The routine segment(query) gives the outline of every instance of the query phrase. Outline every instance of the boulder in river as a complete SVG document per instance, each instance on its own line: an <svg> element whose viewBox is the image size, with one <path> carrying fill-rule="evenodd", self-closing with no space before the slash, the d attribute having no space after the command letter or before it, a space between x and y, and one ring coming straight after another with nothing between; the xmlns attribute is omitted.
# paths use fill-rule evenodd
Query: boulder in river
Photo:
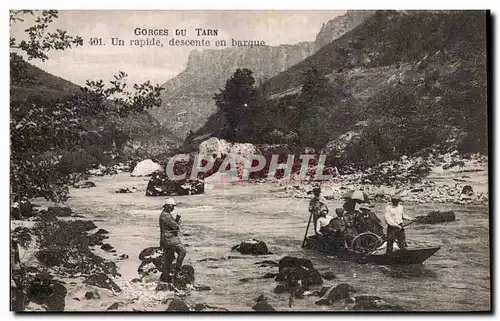
<svg viewBox="0 0 500 321"><path fill-rule="evenodd" d="M143 249L139 255L139 259L142 260L137 272L143 276L147 275L161 271L162 265L162 260L163 250L159 247L150 247Z"/></svg>
<svg viewBox="0 0 500 321"><path fill-rule="evenodd" d="M84 284L91 285L102 288L110 290L116 292L121 292L121 290L119 287L107 274L103 273L98 273L88 276L83 282Z"/></svg>
<svg viewBox="0 0 500 321"><path fill-rule="evenodd" d="M312 262L308 259L286 256L279 261L279 272L275 279L276 281L280 282L284 282L289 287L295 287L299 281L303 289L307 289L311 286L323 284L323 280L319 271L314 268Z"/></svg>
<svg viewBox="0 0 500 321"><path fill-rule="evenodd" d="M435 224L445 222L450 222L455 220L456 219L455 214L453 211L433 211L426 215L418 216L414 219L419 223L426 224Z"/></svg>
<svg viewBox="0 0 500 321"><path fill-rule="evenodd" d="M464 185L462 189L461 194L464 194L468 196L472 196L474 195L474 191L471 185Z"/></svg>
<svg viewBox="0 0 500 321"><path fill-rule="evenodd" d="M271 254L268 250L268 248L265 242L259 240L255 240L251 239L253 240L244 241L240 243L240 244L233 247L232 249L238 251L242 254L249 254L258 255Z"/></svg>
<svg viewBox="0 0 500 321"><path fill-rule="evenodd" d="M190 310L188 306L183 300L176 298L168 298L165 303L169 304L168 305L165 311L170 312L189 312Z"/></svg>
<svg viewBox="0 0 500 321"><path fill-rule="evenodd" d="M131 174L134 177L149 176L158 171L163 171L163 167L159 164L150 159L146 159L138 163L133 170Z"/></svg>
<svg viewBox="0 0 500 321"><path fill-rule="evenodd" d="M251 308L255 311L269 312L270 311L277 311L268 303L268 299L265 295L261 294L256 300L256 304Z"/></svg>
<svg viewBox="0 0 500 321"><path fill-rule="evenodd" d="M195 280L195 272L194 268L190 265L183 265L180 270L178 274L176 279L172 280L170 274L169 276L168 272L163 272L160 277L160 280L164 282L169 282L173 284L176 288L181 289L186 289L188 285L193 284L194 284Z"/></svg>
<svg viewBox="0 0 500 321"><path fill-rule="evenodd" d="M113 250L114 249L113 246L112 246L108 243L106 243L102 245L101 248L103 250L109 252Z"/></svg>
<svg viewBox="0 0 500 321"><path fill-rule="evenodd" d="M168 196L191 195L200 194L204 193L205 184L204 184L203 180L195 179L196 180L185 179L175 180L171 180L166 173L162 172L156 172L152 174L147 187L145 195L148 196Z"/></svg>
<svg viewBox="0 0 500 321"><path fill-rule="evenodd" d="M351 293L355 293L355 289L350 285L346 283L342 283L334 287L329 288L325 287L320 290L319 295L322 297L314 304L321 305L329 305L336 301L349 298Z"/></svg>

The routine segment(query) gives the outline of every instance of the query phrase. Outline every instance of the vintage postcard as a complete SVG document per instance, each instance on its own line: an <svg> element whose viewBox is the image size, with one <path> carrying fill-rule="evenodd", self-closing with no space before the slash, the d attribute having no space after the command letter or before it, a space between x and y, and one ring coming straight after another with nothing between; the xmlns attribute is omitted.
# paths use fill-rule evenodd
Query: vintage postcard
<svg viewBox="0 0 500 321"><path fill-rule="evenodd" d="M490 11L388 10L185 10L10 10L10 307L15 312L76 311L252 312L491 311L491 230L488 175L488 57Z"/></svg>

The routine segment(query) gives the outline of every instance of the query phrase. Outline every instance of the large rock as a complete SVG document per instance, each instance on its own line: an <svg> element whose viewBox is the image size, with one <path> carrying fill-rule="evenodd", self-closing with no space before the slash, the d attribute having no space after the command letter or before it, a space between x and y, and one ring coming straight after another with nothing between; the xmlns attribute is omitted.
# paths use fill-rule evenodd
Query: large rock
<svg viewBox="0 0 500 321"><path fill-rule="evenodd" d="M138 163L135 167L131 174L131 176L135 177L146 176L152 175L154 172L159 171L163 171L163 167L160 164L156 163L150 159L146 159Z"/></svg>
<svg viewBox="0 0 500 321"><path fill-rule="evenodd" d="M116 292L121 292L121 290L119 287L107 274L103 273L96 273L98 274L93 274L87 277L83 282L84 284L91 285L102 288L110 290Z"/></svg>
<svg viewBox="0 0 500 321"><path fill-rule="evenodd" d="M185 179L177 180L171 180L166 173L162 172L155 172L152 176L148 184L146 191L146 196L170 196L189 195L200 194L204 193L204 189L205 185L203 181L198 179L194 180Z"/></svg>
<svg viewBox="0 0 500 321"><path fill-rule="evenodd" d="M289 256L285 256L278 262L279 272L280 272L287 268L297 268L314 269L312 262L308 259L293 257Z"/></svg>
<svg viewBox="0 0 500 321"><path fill-rule="evenodd" d="M47 307L46 311L64 311L65 305L65 298L67 293L67 289L61 281L54 280L52 276L44 273L35 276L31 281L28 286L26 298L29 302L33 302L40 305L44 305Z"/></svg>
<svg viewBox="0 0 500 321"><path fill-rule="evenodd" d="M138 258L142 261L138 269L138 273L142 276L144 276L152 274L157 273L162 270L162 260L163 250L159 247L148 247L141 251Z"/></svg>
<svg viewBox="0 0 500 321"><path fill-rule="evenodd" d="M468 196L472 196L474 195L474 191L472 187L473 186L468 185L464 185L462 189L461 194L464 194Z"/></svg>
<svg viewBox="0 0 500 321"><path fill-rule="evenodd" d="M175 298L171 299L170 298L166 300L166 302L168 305L165 311L170 312L189 312L190 310L188 306L183 300Z"/></svg>
<svg viewBox="0 0 500 321"><path fill-rule="evenodd" d="M455 220L456 219L455 214L453 211L433 211L426 215L421 216L417 216L415 219L418 223L427 224L435 224L445 222L450 222Z"/></svg>
<svg viewBox="0 0 500 321"><path fill-rule="evenodd" d="M232 249L238 251L242 254L248 254L259 255L270 254L267 247L266 243L262 241L251 239L253 240L244 241L240 243L240 244L233 247Z"/></svg>
<svg viewBox="0 0 500 321"><path fill-rule="evenodd" d="M160 280L164 282L169 282L173 284L177 289L186 289L188 285L194 285L195 279L195 272L194 268L190 265L183 265L180 270L178 274L176 279L172 279L168 272L163 272L161 276L160 275Z"/></svg>
<svg viewBox="0 0 500 321"><path fill-rule="evenodd" d="M355 292L355 289L347 283L342 283L334 287L327 288L323 288L318 294L322 297L314 304L321 305L329 305L336 301L349 298L350 294Z"/></svg>
<svg viewBox="0 0 500 321"><path fill-rule="evenodd" d="M267 297L263 296L265 295L260 295L256 300L256 304L251 308L255 311L267 312L272 311L277 311L266 301L268 301Z"/></svg>
<svg viewBox="0 0 500 321"><path fill-rule="evenodd" d="M284 282L289 288L298 286L299 282L301 286L304 290L308 289L311 286L324 284L320 272L314 268L312 263L310 260L296 257L286 256L280 260L279 265L279 272L275 280L279 282Z"/></svg>
<svg viewBox="0 0 500 321"><path fill-rule="evenodd" d="M199 148L199 154L202 155L211 156L214 158L220 158L224 155L226 155L230 153L232 146L232 144L223 139L219 139L215 137L212 137L200 143Z"/></svg>

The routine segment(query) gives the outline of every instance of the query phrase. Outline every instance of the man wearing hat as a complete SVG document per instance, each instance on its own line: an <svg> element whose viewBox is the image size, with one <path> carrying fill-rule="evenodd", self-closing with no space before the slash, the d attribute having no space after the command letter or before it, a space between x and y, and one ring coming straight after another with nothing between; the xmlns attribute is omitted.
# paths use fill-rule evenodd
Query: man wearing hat
<svg viewBox="0 0 500 321"><path fill-rule="evenodd" d="M385 218L387 225L387 243L386 252L390 254L393 250L393 244L396 239L398 246L401 250L406 249L406 242L405 231L403 225L403 219L411 220L414 219L404 213L404 209L400 202L401 200L399 196L395 195L391 197L391 203L386 208L385 214Z"/></svg>
<svg viewBox="0 0 500 321"><path fill-rule="evenodd" d="M165 201L163 206L163 210L160 215L159 219L160 231L160 246L163 251L163 272L166 272L166 276L170 274L172 262L175 258L175 253L177 253L177 257L175 269L173 275L174 280L182 267L182 263L186 254L186 249L182 244L179 237L179 225L180 215L177 215L175 219L173 218L172 213L176 205L174 199L170 198Z"/></svg>
<svg viewBox="0 0 500 321"><path fill-rule="evenodd" d="M314 196L310 201L309 206L309 212L313 215L314 230L317 231L317 221L320 216L320 214L319 216L321 210L326 210L328 213L328 208L326 204L326 200L321 195L321 189L320 187L317 187L313 188L312 192Z"/></svg>

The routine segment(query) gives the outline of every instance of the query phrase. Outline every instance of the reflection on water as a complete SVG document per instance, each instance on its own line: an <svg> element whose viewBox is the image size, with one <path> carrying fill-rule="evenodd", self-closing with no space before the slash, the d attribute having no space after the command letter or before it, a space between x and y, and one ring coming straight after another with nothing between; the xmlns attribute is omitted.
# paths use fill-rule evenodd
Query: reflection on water
<svg viewBox="0 0 500 321"><path fill-rule="evenodd" d="M276 283L273 279L257 279L269 272L277 272L277 267L262 267L254 263L265 260L277 260L286 255L290 255L310 258L320 272L333 271L337 276L335 280L325 281L326 285L347 282L357 290L357 294L376 295L410 310L438 311L443 310L476 310L489 309L490 299L488 210L484 207L435 204L405 205L408 214L415 216L427 213L432 210L454 210L458 221L443 224L429 225L412 224L406 231L408 240L440 245L441 249L423 265L400 267L379 266L367 264L361 265L322 255L300 247L308 217L308 200L283 198L276 186L261 184L250 185L240 184L211 189L204 195L176 197L176 201L179 205L176 210L182 217L183 242L189 245L185 262L195 266L197 282L212 287L210 292L192 292L187 301L201 302L234 310L249 310L258 294L264 293L270 297L270 302L277 310L343 310L347 307L343 302L330 306L318 306L313 303L318 298L308 297L295 301L292 309L288 308L288 294L273 294ZM158 218L164 197L144 197L148 178L132 178L125 173L109 177L94 178L97 188L73 190L68 204L77 214L81 214L90 219L101 218L98 226L110 231L109 241L115 248L118 254L127 253L131 259L117 262L125 281L122 285L139 293L144 302L144 310L153 307L158 294L154 294L154 287L126 283L137 276L138 254L144 247L157 245L159 241ZM274 254L263 256L242 256L229 250L232 246L250 237L264 240ZM133 194L115 194L114 189L136 187L141 191ZM380 216L385 204L376 204L372 210ZM330 201L330 209L341 205L339 201Z"/></svg>

